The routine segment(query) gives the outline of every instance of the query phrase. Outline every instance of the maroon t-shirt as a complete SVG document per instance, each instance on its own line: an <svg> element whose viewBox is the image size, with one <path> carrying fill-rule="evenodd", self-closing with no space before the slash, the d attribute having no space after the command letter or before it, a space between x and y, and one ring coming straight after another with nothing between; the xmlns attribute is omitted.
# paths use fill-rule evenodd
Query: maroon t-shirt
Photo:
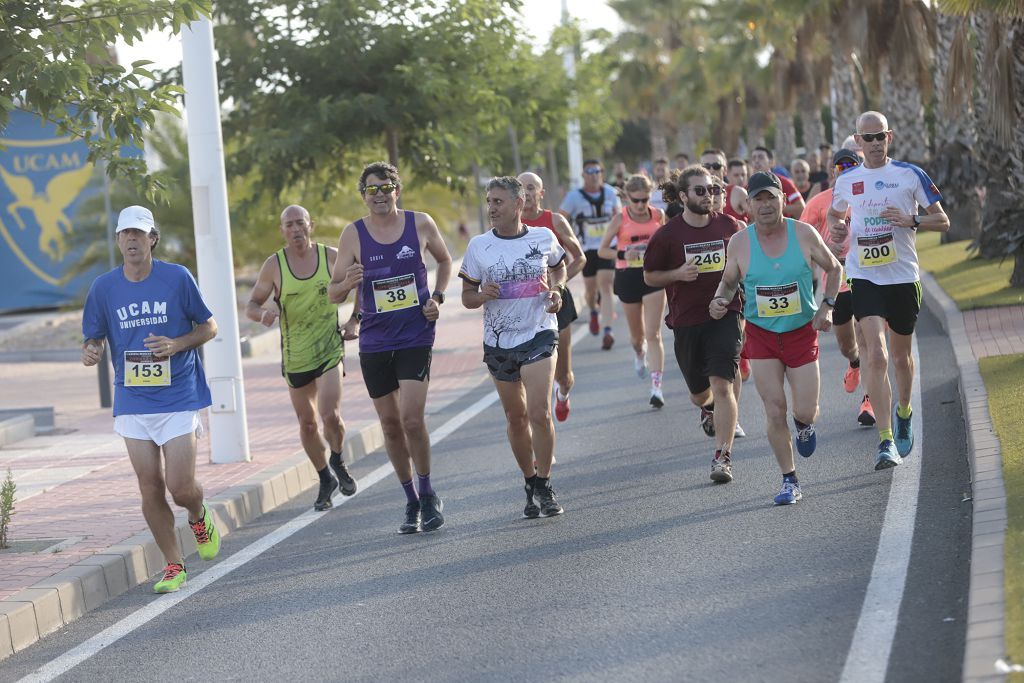
<svg viewBox="0 0 1024 683"><path fill-rule="evenodd" d="M649 242L644 261L644 271L662 271L675 269L687 262L696 262L701 270L696 280L689 282L675 281L665 287L668 304L667 324L672 328L697 325L711 320L708 308L721 280L724 271L726 251L730 238L740 230L738 222L733 218L724 214L711 214L710 224L700 229L687 224L680 213L656 231ZM742 312L739 289L727 309Z"/></svg>

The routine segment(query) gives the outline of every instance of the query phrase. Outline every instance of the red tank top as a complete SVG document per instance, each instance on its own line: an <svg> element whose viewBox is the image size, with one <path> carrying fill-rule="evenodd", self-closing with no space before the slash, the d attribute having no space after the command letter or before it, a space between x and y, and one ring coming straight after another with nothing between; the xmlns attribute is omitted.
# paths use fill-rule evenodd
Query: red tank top
<svg viewBox="0 0 1024 683"><path fill-rule="evenodd" d="M564 248L565 246L560 235L554 229L553 218L553 214L551 210L544 210L539 216L533 219L527 219L525 216L521 217L522 223L530 227L543 227L552 231L559 243Z"/></svg>
<svg viewBox="0 0 1024 683"><path fill-rule="evenodd" d="M632 219L626 206L622 211L622 222L617 235L617 243L620 252L625 253L626 259L616 259L616 269L637 268L642 268L644 263L644 257L649 240L662 224L662 211L655 207L650 207L650 215L647 221L639 222Z"/></svg>
<svg viewBox="0 0 1024 683"><path fill-rule="evenodd" d="M725 189L726 194L724 204L724 209L723 213L745 223L749 222L746 214L739 213L733 206L731 200L733 188L737 187L733 184L728 184Z"/></svg>

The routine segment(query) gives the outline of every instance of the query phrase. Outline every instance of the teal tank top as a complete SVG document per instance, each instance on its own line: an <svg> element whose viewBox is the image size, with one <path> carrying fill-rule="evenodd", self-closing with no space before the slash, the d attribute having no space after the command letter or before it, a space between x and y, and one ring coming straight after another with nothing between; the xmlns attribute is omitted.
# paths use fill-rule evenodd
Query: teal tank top
<svg viewBox="0 0 1024 683"><path fill-rule="evenodd" d="M817 310L812 287L813 273L802 253L792 219L787 219L787 247L779 258L768 258L759 244L754 224L747 228L750 242L750 262L743 284L745 296L744 318L761 328L778 333L788 332L799 328L811 321Z"/></svg>

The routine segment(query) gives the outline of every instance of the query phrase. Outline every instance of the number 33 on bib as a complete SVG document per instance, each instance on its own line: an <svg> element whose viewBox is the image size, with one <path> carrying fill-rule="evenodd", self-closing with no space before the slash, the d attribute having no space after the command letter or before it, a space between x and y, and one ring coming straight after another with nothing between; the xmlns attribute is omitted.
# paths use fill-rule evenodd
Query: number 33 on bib
<svg viewBox="0 0 1024 683"><path fill-rule="evenodd" d="M777 286L757 286L755 290L758 315L764 318L788 316L798 314L802 312L801 300L800 300L798 284L795 282Z"/></svg>

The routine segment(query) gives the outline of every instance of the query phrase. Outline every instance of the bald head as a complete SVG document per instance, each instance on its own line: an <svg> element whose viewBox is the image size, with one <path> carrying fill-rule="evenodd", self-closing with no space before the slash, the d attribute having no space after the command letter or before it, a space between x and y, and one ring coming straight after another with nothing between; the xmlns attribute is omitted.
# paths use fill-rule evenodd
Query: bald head
<svg viewBox="0 0 1024 683"><path fill-rule="evenodd" d="M887 119L882 113L875 111L868 111L861 114L858 118L856 124L856 130L858 134L863 133L870 133L888 131L888 124Z"/></svg>
<svg viewBox="0 0 1024 683"><path fill-rule="evenodd" d="M282 227L287 222L296 218L303 218L306 223L310 223L310 214L304 207L297 205L290 205L283 210L280 219Z"/></svg>
<svg viewBox="0 0 1024 683"><path fill-rule="evenodd" d="M525 187L529 182L535 185L538 191L543 189L543 181L537 174L530 172L524 172L518 176L518 179Z"/></svg>
<svg viewBox="0 0 1024 683"><path fill-rule="evenodd" d="M517 177L523 187L525 204L524 205L524 215L532 219L540 210L544 195L543 181L537 174L530 172L524 172Z"/></svg>

